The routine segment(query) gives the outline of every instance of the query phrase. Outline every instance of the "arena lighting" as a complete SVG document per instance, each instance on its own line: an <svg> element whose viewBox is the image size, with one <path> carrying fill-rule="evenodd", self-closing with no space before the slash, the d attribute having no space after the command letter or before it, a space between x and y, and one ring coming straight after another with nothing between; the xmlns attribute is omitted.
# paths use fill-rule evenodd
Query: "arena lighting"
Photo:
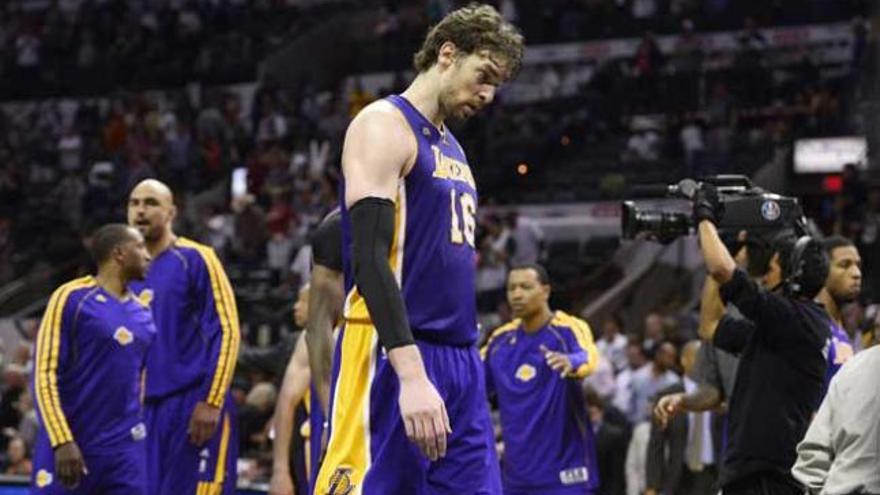
<svg viewBox="0 0 880 495"><path fill-rule="evenodd" d="M795 174L836 174L842 172L844 165L849 164L855 164L857 168L864 170L867 166L867 140L861 136L846 136L842 137L803 139L796 140L793 157Z"/></svg>
<svg viewBox="0 0 880 495"><path fill-rule="evenodd" d="M522 162L517 165L516 170L518 175L524 175L528 174L529 170L529 166L526 162Z"/></svg>

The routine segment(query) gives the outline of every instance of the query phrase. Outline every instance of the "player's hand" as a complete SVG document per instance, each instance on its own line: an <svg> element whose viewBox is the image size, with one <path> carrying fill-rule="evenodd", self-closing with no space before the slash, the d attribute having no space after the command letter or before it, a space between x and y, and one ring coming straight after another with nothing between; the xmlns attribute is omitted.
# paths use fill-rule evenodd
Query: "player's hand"
<svg viewBox="0 0 880 495"><path fill-rule="evenodd" d="M566 354L550 350L541 344L540 349L544 356L546 362L554 371L559 372L561 377L564 378L568 377L572 371L573 367L569 358Z"/></svg>
<svg viewBox="0 0 880 495"><path fill-rule="evenodd" d="M452 432L444 402L434 385L425 374L413 377L401 378L400 387L399 405L406 432L408 438L415 443L426 457L433 461L445 456L447 447L447 436Z"/></svg>
<svg viewBox="0 0 880 495"><path fill-rule="evenodd" d="M268 495L296 495L296 491L290 474L288 470L278 469L273 469L273 473L270 481Z"/></svg>
<svg viewBox="0 0 880 495"><path fill-rule="evenodd" d="M188 430L190 440L194 445L201 446L211 438L212 438L220 421L220 409L210 405L205 402L198 402L195 407L190 420Z"/></svg>
<svg viewBox="0 0 880 495"><path fill-rule="evenodd" d="M75 442L68 442L56 448L54 453L55 459L55 470L61 484L68 489L75 489L79 484L82 476L89 473L88 472L84 459L80 450Z"/></svg>
<svg viewBox="0 0 880 495"><path fill-rule="evenodd" d="M674 394L666 395L659 400L654 410L654 417L663 430L666 428L671 417L683 411L683 393L676 393Z"/></svg>
<svg viewBox="0 0 880 495"><path fill-rule="evenodd" d="M649 488L645 490L644 495L657 495L657 491L651 488Z"/></svg>

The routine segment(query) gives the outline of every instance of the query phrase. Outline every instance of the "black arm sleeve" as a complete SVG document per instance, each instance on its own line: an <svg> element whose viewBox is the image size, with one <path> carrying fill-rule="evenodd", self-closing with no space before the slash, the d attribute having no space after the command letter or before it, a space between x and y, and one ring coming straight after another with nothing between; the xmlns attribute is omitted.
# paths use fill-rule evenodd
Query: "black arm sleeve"
<svg viewBox="0 0 880 495"><path fill-rule="evenodd" d="M389 255L394 233L394 223L395 209L393 202L387 199L371 197L358 200L350 209L352 236L352 257L355 282L360 293L364 298L370 315L379 335L380 343L388 350L414 343L399 285L392 272L389 262Z"/></svg>
<svg viewBox="0 0 880 495"><path fill-rule="evenodd" d="M314 264L323 266L332 270L339 272L343 272L342 249L342 236L341 213L336 209L325 217L312 234L311 241L313 260Z"/></svg>

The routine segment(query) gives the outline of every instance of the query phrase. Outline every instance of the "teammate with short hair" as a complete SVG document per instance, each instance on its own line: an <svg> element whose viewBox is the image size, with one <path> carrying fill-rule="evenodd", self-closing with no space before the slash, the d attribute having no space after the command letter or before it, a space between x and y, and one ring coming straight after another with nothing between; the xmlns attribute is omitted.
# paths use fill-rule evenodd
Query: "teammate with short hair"
<svg viewBox="0 0 880 495"><path fill-rule="evenodd" d="M586 322L563 312L551 310L549 303L551 288L546 270L539 265L529 264L511 268L507 282L507 298L515 319L496 329L481 352L485 362L488 393L497 396L504 445L503 482L505 495L581 495L595 492L599 488L598 468L593 431L583 404L583 393L580 381L599 367L599 352L593 341L591 330Z"/></svg>
<svg viewBox="0 0 880 495"><path fill-rule="evenodd" d="M158 180L149 179L141 182L130 193L128 205L128 222L143 234L153 260L145 281L132 283L132 289L152 308L158 332L156 342L147 357L145 407L148 431L148 464L151 495L215 495L235 493L238 445L235 414L229 390L237 359L240 339L239 323L234 294L222 266L213 249L177 235L171 230L176 211L170 189Z"/></svg>
<svg viewBox="0 0 880 495"><path fill-rule="evenodd" d="M417 77L401 95L393 95L369 105L354 118L346 133L342 154L344 255L351 255L343 326L335 352L328 450L317 479L315 493L416 494L455 493L480 494L500 492L491 424L483 392L483 368L474 345L478 335L475 302L475 240L477 195L475 182L463 150L445 124L447 119L471 117L493 101L497 88L517 71L523 54L523 37L490 6L476 4L451 12L430 30L421 50L413 57Z"/></svg>
<svg viewBox="0 0 880 495"><path fill-rule="evenodd" d="M37 335L32 386L40 428L36 440L31 494L36 495L63 494L146 495L147 478L145 436L147 432L142 421L141 386L147 351L156 334L150 310L139 302L128 290L129 281L143 279L151 259L140 232L124 224L111 224L98 229L93 236L91 251L98 268L97 275L80 278L62 285L52 294Z"/></svg>
<svg viewBox="0 0 880 495"><path fill-rule="evenodd" d="M861 258L858 250L852 241L840 236L833 236L823 240L822 244L829 259L829 273L824 287L817 297L817 301L821 303L829 316L831 332L828 360L828 370L826 376L826 386L840 369L854 354L853 344L846 332L843 323L842 306L858 299L861 291Z"/></svg>

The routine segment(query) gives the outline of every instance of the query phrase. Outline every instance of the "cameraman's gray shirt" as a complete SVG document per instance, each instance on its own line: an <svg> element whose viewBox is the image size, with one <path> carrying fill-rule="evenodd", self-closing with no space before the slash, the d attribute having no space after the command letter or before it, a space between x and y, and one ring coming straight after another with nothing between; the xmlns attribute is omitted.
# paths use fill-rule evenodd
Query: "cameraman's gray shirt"
<svg viewBox="0 0 880 495"><path fill-rule="evenodd" d="M873 347L858 354L843 366L831 382L828 392L823 401L802 442L797 446L798 458L792 470L793 476L807 487L811 494L832 495L844 495L854 493L880 494L880 420L880 397L877 378L880 374L880 347Z"/></svg>

